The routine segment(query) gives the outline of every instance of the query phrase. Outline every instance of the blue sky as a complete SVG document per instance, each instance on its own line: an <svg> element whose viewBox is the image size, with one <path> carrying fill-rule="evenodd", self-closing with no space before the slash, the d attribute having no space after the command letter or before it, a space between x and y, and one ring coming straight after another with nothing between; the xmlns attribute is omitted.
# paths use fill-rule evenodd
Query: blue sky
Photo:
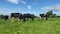
<svg viewBox="0 0 60 34"><path fill-rule="evenodd" d="M60 15L60 0L0 0L0 14L9 15L11 14L9 13L17 13L18 12L24 14L24 13L28 13L35 14L37 16L39 16L39 14L44 13L45 13L50 10L53 10L53 14L54 13L58 15Z"/></svg>

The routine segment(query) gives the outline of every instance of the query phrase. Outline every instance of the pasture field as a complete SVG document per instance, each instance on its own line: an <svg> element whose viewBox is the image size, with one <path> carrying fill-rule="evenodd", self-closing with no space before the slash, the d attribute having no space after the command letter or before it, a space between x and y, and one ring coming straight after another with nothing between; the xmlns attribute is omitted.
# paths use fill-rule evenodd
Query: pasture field
<svg viewBox="0 0 60 34"><path fill-rule="evenodd" d="M11 21L11 19L9 19L6 21L5 21L2 19L0 19L0 34L60 34L60 18L49 18L49 20L40 20L39 18L35 18L35 21L29 21L23 22L19 21L16 19L13 20L15 21Z"/></svg>

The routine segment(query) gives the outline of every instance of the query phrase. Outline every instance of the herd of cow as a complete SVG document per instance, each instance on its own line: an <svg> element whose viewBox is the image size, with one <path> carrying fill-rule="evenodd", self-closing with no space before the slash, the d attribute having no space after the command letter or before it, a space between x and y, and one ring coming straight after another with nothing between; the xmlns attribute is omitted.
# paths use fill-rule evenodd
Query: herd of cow
<svg viewBox="0 0 60 34"><path fill-rule="evenodd" d="M35 16L31 14L27 13L29 14L25 14L15 13L11 13L11 18L19 18L19 19L24 21L22 22L28 21L26 20L31 19L33 22L35 17ZM47 21L49 16L44 14L40 14L41 19L42 19L46 18ZM8 20L9 16L5 15L7 16L4 16L5 20Z"/></svg>

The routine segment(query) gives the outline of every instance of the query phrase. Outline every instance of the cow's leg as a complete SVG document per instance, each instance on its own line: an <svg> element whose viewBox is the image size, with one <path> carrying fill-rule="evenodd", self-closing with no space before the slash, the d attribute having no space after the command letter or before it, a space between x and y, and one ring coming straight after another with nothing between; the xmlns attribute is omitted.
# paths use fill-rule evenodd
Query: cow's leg
<svg viewBox="0 0 60 34"><path fill-rule="evenodd" d="M11 17L11 21L13 22L14 21L14 17Z"/></svg>
<svg viewBox="0 0 60 34"><path fill-rule="evenodd" d="M34 20L33 16L32 18L31 18L33 22Z"/></svg>
<svg viewBox="0 0 60 34"><path fill-rule="evenodd" d="M19 18L21 22L21 20L23 19Z"/></svg>
<svg viewBox="0 0 60 34"><path fill-rule="evenodd" d="M31 19L34 21L34 18Z"/></svg>
<svg viewBox="0 0 60 34"><path fill-rule="evenodd" d="M8 19L5 18L4 20L6 21Z"/></svg>
<svg viewBox="0 0 60 34"><path fill-rule="evenodd" d="M7 19L9 18L5 18L5 21L9 20Z"/></svg>
<svg viewBox="0 0 60 34"><path fill-rule="evenodd" d="M27 21L29 21L29 18L27 18Z"/></svg>
<svg viewBox="0 0 60 34"><path fill-rule="evenodd" d="M41 17L41 20L44 20L44 17Z"/></svg>
<svg viewBox="0 0 60 34"><path fill-rule="evenodd" d="M23 19L19 18L19 21L22 22L22 20Z"/></svg>
<svg viewBox="0 0 60 34"><path fill-rule="evenodd" d="M46 20L48 20L48 17L46 17Z"/></svg>
<svg viewBox="0 0 60 34"><path fill-rule="evenodd" d="M24 16L23 21L24 23L26 20Z"/></svg>
<svg viewBox="0 0 60 34"><path fill-rule="evenodd" d="M41 19L42 20L43 20L42 16Z"/></svg>

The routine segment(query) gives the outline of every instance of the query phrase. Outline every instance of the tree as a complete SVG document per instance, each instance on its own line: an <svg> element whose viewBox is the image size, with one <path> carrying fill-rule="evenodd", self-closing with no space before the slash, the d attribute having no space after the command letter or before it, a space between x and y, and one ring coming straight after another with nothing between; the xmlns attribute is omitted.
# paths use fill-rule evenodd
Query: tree
<svg viewBox="0 0 60 34"><path fill-rule="evenodd" d="M0 19L3 19L4 17L4 15L0 15Z"/></svg>
<svg viewBox="0 0 60 34"><path fill-rule="evenodd" d="M51 10L49 11L45 14L49 15L50 18L53 14L53 11Z"/></svg>

